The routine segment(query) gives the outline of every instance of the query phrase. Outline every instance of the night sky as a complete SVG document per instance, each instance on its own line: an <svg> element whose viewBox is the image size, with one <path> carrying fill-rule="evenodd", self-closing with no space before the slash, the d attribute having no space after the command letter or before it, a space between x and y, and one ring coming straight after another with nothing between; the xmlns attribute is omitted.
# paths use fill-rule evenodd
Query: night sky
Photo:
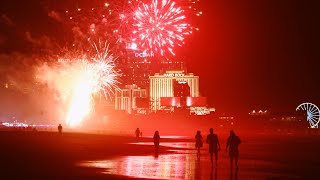
<svg viewBox="0 0 320 180"><path fill-rule="evenodd" d="M191 54L190 69L200 75L201 87L203 95L210 97L210 101L218 107L227 111L248 111L253 108L267 108L273 111L293 111L298 104L305 102L311 102L320 105L319 64L320 56L319 13L317 4L310 1L279 1L275 0L259 1L251 1L206 1L203 5L205 14L201 26L201 32L195 37L192 45L193 53Z"/></svg>
<svg viewBox="0 0 320 180"><path fill-rule="evenodd" d="M274 112L285 111L294 111L299 104L305 102L311 102L320 106L319 64L320 56L320 33L319 23L320 13L318 4L314 1L274 0L264 0L224 1L202 0L200 4L203 12L203 16L193 20L201 30L188 37L187 43L180 51L187 59L188 71L200 76L200 89L201 95L208 97L209 105L213 105L218 110L225 112L247 113L254 108L269 109ZM1 83L5 83L8 70L16 65L15 59L7 59L14 53L25 53L31 48L44 47L50 49L68 40L68 33L64 32L61 24L48 16L49 4L56 7L60 4L53 1L30 0L26 1L10 0L2 0L0 4L0 63ZM99 1L90 1L91 4Z"/></svg>

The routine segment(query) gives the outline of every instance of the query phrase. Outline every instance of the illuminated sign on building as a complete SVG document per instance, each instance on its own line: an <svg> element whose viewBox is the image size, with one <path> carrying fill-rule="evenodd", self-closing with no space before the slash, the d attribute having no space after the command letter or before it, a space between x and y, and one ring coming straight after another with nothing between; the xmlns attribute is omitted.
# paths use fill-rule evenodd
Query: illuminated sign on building
<svg viewBox="0 0 320 180"><path fill-rule="evenodd" d="M143 52L139 53L135 53L135 57L139 57L143 58L148 57L154 57L154 53L152 52L150 53Z"/></svg>
<svg viewBox="0 0 320 180"><path fill-rule="evenodd" d="M95 60L92 58L87 58L89 59L83 58L78 58L80 59L75 58L75 59L62 58L58 58L57 62L60 63L90 63L90 62ZM104 60L109 61L113 59L114 58L111 54L108 58L107 56L107 59Z"/></svg>
<svg viewBox="0 0 320 180"><path fill-rule="evenodd" d="M184 74L182 73L165 73L164 76L167 77L184 77Z"/></svg>
<svg viewBox="0 0 320 180"><path fill-rule="evenodd" d="M78 63L76 62L81 63L85 63L89 61L86 59L69 59L59 58L58 61L58 63Z"/></svg>
<svg viewBox="0 0 320 180"><path fill-rule="evenodd" d="M206 107L190 107L190 112L191 114L200 115L206 115L210 114L210 109Z"/></svg>

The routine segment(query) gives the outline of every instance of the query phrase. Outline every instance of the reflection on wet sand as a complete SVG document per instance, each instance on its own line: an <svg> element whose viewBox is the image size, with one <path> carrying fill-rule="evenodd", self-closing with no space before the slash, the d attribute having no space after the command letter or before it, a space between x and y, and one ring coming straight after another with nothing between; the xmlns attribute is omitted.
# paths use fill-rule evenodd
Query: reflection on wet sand
<svg viewBox="0 0 320 180"><path fill-rule="evenodd" d="M201 171L200 167L200 161L197 160L195 154L191 154L188 152L193 150L184 150L184 153L180 154L172 154L160 155L156 154L148 156L128 156L117 159L108 160L100 161L91 161L85 162L80 164L80 166L93 167L105 169L102 173L111 174L124 175L124 176L144 178L169 179L196 179L196 177L201 175L197 174L196 171ZM191 143L162 143L164 146L188 148L194 145Z"/></svg>
<svg viewBox="0 0 320 180"><path fill-rule="evenodd" d="M209 179L213 180L222 179L238 180L238 168L230 168L229 159L227 154L220 153L221 158L219 161L219 167L211 166L209 155L206 151L208 149L203 149L199 157L194 147L194 143L179 142L177 143L162 143L161 145L169 147L183 148L179 150L173 150L173 154L155 154L147 156L126 156L109 160L80 162L80 166L97 168L102 169L102 173L120 175L136 178L161 179ZM244 172L241 172L241 178L246 179L264 179L268 177L288 177L288 174L276 174L257 171L257 166L263 167L265 166L276 167L281 165L274 162L262 161L255 161L256 163L253 167L251 161L241 159L241 164L247 168L242 168ZM146 143L138 143L142 145Z"/></svg>
<svg viewBox="0 0 320 180"><path fill-rule="evenodd" d="M168 179L195 179L195 173L189 173L194 171L194 163L189 162L190 158L186 155L180 154L174 154L170 155L159 155L158 157L154 156L128 156L123 158L110 160L86 162L81 164L83 166L95 167L99 168L103 168L106 170L102 173L123 175L133 177L145 178Z"/></svg>
<svg viewBox="0 0 320 180"><path fill-rule="evenodd" d="M163 142L162 141L161 146L175 148L188 148L193 149L194 147L194 143L186 142ZM140 145L153 145L153 142L137 142L133 143L129 143L131 144Z"/></svg>
<svg viewBox="0 0 320 180"><path fill-rule="evenodd" d="M195 165L194 175L196 179L201 179L201 167L200 156L198 157L197 158Z"/></svg>

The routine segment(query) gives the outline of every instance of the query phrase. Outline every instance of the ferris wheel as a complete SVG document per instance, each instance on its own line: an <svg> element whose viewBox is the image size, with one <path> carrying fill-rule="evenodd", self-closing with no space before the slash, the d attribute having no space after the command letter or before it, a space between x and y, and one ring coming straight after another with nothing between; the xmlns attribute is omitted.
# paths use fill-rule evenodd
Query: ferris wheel
<svg viewBox="0 0 320 180"><path fill-rule="evenodd" d="M318 125L320 121L320 111L318 107L314 104L310 103L303 103L299 105L296 109L298 112L298 110L302 110L307 112L307 120L309 123L311 128L318 128Z"/></svg>

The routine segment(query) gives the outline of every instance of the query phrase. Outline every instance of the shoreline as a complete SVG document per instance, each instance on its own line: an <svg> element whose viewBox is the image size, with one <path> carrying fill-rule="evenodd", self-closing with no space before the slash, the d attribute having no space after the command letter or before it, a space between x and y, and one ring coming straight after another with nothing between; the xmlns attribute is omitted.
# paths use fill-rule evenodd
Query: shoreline
<svg viewBox="0 0 320 180"><path fill-rule="evenodd" d="M8 131L10 132L0 131L0 140L1 144L0 151L0 175L1 179L75 179L79 180L86 179L97 180L104 179L139 179L139 178L110 174L101 174L107 169L78 167L77 163L91 161L119 161L124 158L130 158L135 157L135 161L139 161L150 157L152 162L155 155L151 138L138 138L131 136L107 135L99 134L77 133L64 133L60 135L56 132L34 132ZM287 176L287 179L315 179L320 177L319 175L313 173L320 170L319 164L320 158L315 158L316 152L320 151L320 136L275 136L271 135L267 136L249 136L240 134L243 143L240 146L240 168L239 177L249 177L253 175L259 179L266 179L260 177L275 177L274 179ZM194 140L191 138L163 138L160 143L159 160L156 164L163 163L168 164L163 167L175 168L173 162L162 159L166 157L171 157L177 160L175 157L179 157L189 161L185 163L178 161L176 162L183 163L179 166L193 167L197 165L196 160L191 159L195 157ZM221 151L219 154L221 164L219 167L219 177L227 177L229 172L228 167L229 162L228 155L225 151L225 147L226 135L219 136L221 147ZM210 169L205 168L209 163L208 147L204 143L204 147L201 149L202 159L201 163L205 164L201 170L200 177L206 176L210 174ZM175 147L167 147L166 143L173 143ZM190 144L184 147L180 147L179 144ZM150 159L145 161L146 165L150 164ZM147 142L152 145L143 144Z"/></svg>

